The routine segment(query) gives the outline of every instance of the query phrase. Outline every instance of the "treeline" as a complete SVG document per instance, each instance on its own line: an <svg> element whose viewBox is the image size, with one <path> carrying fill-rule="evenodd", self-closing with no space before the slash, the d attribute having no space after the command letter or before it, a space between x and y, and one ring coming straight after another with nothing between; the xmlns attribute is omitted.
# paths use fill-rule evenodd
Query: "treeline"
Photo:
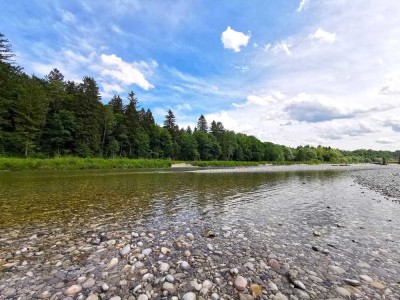
<svg viewBox="0 0 400 300"><path fill-rule="evenodd" d="M69 156L115 158L163 158L188 161L201 160L266 161L318 161L339 163L352 162L370 162L379 160L385 157L389 160L394 159L400 153L367 150L343 151L320 146L316 148L308 146L292 148L261 141L254 137L226 130L221 122L213 121L209 124L203 115L199 116L196 128L180 128L176 123L174 113L169 109L162 126L156 125L151 111L141 107L137 98L133 92L129 93L125 103L119 95L115 95L107 104L103 104L96 81L90 77L84 77L81 82L66 81L60 70L54 69L44 78L26 75L14 62L11 47L4 35L0 34L0 156L40 157Z"/></svg>

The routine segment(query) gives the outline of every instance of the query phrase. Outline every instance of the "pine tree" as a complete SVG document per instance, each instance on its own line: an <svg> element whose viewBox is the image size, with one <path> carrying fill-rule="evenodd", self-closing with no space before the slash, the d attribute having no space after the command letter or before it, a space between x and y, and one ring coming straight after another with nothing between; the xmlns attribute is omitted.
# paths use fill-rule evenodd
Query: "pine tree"
<svg viewBox="0 0 400 300"><path fill-rule="evenodd" d="M13 57L14 59L15 55L12 50L12 48L8 40L4 35L5 34L0 33L0 62L6 63L10 63L10 64L14 63Z"/></svg>
<svg viewBox="0 0 400 300"><path fill-rule="evenodd" d="M198 120L196 129L199 131L206 133L208 132L208 127L207 122L204 116L205 115L201 115Z"/></svg>
<svg viewBox="0 0 400 300"><path fill-rule="evenodd" d="M165 115L164 125L163 127L169 131L171 135L173 134L176 128L176 121L174 113L169 109L167 113L167 115Z"/></svg>
<svg viewBox="0 0 400 300"><path fill-rule="evenodd" d="M77 119L78 126L76 150L79 155L84 156L91 156L99 152L101 147L101 106L99 89L95 80L90 77L84 77L82 82L78 87L77 101L75 104L75 112Z"/></svg>

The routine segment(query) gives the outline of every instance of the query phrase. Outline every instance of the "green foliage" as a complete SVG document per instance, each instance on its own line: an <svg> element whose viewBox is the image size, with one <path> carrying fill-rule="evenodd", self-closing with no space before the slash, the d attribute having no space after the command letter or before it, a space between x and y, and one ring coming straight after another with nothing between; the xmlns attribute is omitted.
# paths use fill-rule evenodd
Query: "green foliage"
<svg viewBox="0 0 400 300"><path fill-rule="evenodd" d="M123 169L146 168L167 168L171 166L171 160L125 159L113 159L91 158L61 157L63 158L42 159L28 158L27 159L21 158L0 158L0 170L11 170L15 171L28 170L73 170L96 169Z"/></svg>
<svg viewBox="0 0 400 300"><path fill-rule="evenodd" d="M173 112L168 110L162 127L156 124L151 111L140 107L139 101L133 91L128 94L126 106L120 96L115 94L105 106L101 101L98 85L92 77L84 77L81 83L64 80L64 76L58 69L54 69L43 79L26 75L12 60L14 56L8 41L0 32L0 156L35 157L47 157L74 156L90 158L82 161L78 159L52 160L45 162L38 160L12 161L17 165L21 162L21 168L51 168L66 163L67 167L90 168L94 161L101 167L108 167L120 166L124 158L169 159L195 161L197 165L216 165L220 164L237 165L256 164L265 161L281 164L298 162L311 163L356 163L381 162L383 157L388 163L400 161L400 150L396 152L367 150L345 151L320 146L316 147L304 146L293 148L261 141L255 137L226 130L221 122L212 121L209 128L205 116L200 114L195 129L179 129ZM118 163L114 160L108 164L94 158L119 158ZM213 161L208 164L203 161Z"/></svg>

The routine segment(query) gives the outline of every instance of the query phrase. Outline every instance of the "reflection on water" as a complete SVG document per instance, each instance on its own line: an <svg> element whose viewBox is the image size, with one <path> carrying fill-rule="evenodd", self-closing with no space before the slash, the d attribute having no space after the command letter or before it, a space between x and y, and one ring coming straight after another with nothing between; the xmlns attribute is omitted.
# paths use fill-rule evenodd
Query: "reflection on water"
<svg viewBox="0 0 400 300"><path fill-rule="evenodd" d="M207 249L201 236L205 228L212 228L218 235L212 242L217 248L237 255L227 259L237 260L242 257L242 263L251 258L272 254L291 266L300 266L304 270L315 270L323 279L325 288L332 289L332 277L327 273L328 265L337 264L347 270L346 277L357 278L361 271L357 263L368 263L371 267L368 274L376 274L394 290L398 290L395 282L399 282L400 266L398 259L400 255L400 206L385 199L381 195L355 184L349 172L335 171L310 171L214 173L198 173L162 170L153 172L129 172L101 171L0 173L0 261L28 245L36 247L35 251L44 250L43 258L34 256L32 260L55 261L54 254L64 253L64 262L74 258L65 254L71 246L81 249L92 248L88 241L103 231L120 242L133 232L150 232L156 236L162 231L166 233L161 244L174 241L177 237L190 231L196 236L196 250ZM313 251L311 245L317 246L322 249L332 246L328 255ZM314 229L323 233L319 238L313 236ZM91 262L82 258L82 265ZM110 250L107 255L115 255L115 251ZM41 236L38 241L31 236ZM50 269L54 266L45 263Z"/></svg>
<svg viewBox="0 0 400 300"><path fill-rule="evenodd" d="M150 221L155 218L168 221L173 219L214 218L216 223L239 220L255 223L259 227L286 222L306 223L310 225L325 225L343 222L362 223L367 219L381 219L383 213L387 219L395 219L396 211L388 209L387 205L381 205L371 199L364 206L365 194L360 193L347 173L331 171L254 173L237 173L201 174L186 172L128 172L122 173L109 171L69 172L52 172L4 173L0 175L0 227L7 227L20 224L39 224L45 222L69 222L74 219L95 219L99 221L107 217L130 221L144 218Z"/></svg>
<svg viewBox="0 0 400 300"><path fill-rule="evenodd" d="M315 200L329 202L331 196L325 195L316 199L310 199L310 193L317 193L321 194L330 189L331 180L339 175L335 172L292 172L270 173L199 174L182 172L160 173L122 173L98 171L82 172L4 173L0 175L0 226L55 221L59 222L68 221L73 217L81 216L86 218L97 217L110 213L131 218L149 217L162 214L166 216L180 214L183 218L198 215L209 215L218 216L225 214L231 215L240 212L241 216L260 217L259 213L291 208L296 209L312 208L316 204Z"/></svg>

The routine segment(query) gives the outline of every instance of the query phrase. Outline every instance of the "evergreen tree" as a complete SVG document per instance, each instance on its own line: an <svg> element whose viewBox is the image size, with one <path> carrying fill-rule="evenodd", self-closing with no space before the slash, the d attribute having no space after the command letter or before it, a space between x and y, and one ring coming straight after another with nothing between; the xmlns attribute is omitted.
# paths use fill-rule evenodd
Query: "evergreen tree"
<svg viewBox="0 0 400 300"><path fill-rule="evenodd" d="M125 113L127 133L129 147L128 152L128 157L137 157L138 148L137 147L137 141L136 141L139 129L139 114L137 110L138 108L138 100L132 90L128 95L127 99L129 103L126 107Z"/></svg>
<svg viewBox="0 0 400 300"><path fill-rule="evenodd" d="M167 113L167 115L165 115L164 126L162 126L170 132L170 134L174 134L174 132L176 128L176 121L174 113L169 109Z"/></svg>
<svg viewBox="0 0 400 300"><path fill-rule="evenodd" d="M196 129L199 131L206 133L208 132L208 127L207 122L204 116L205 115L201 115L198 120Z"/></svg>
<svg viewBox="0 0 400 300"><path fill-rule="evenodd" d="M85 157L92 156L100 151L101 145L101 107L99 90L96 81L90 77L84 77L82 83L78 85L77 101L75 104L75 113L77 120L78 128L76 138L76 150L77 154Z"/></svg>
<svg viewBox="0 0 400 300"><path fill-rule="evenodd" d="M0 62L12 64L10 63L14 63L13 57L14 59L15 55L14 53L13 53L11 45L6 37L0 31Z"/></svg>
<svg viewBox="0 0 400 300"><path fill-rule="evenodd" d="M122 114L124 113L124 109L123 102L119 95L114 95L112 99L109 101L108 106L110 106L114 114Z"/></svg>
<svg viewBox="0 0 400 300"><path fill-rule="evenodd" d="M21 78L21 83L19 86L18 96L13 103L12 110L12 121L15 127L15 131L14 140L20 149L24 154L27 157L32 150L36 148L40 133L45 123L49 102L44 89L41 85L39 79L35 78L23 77L25 78Z"/></svg>

